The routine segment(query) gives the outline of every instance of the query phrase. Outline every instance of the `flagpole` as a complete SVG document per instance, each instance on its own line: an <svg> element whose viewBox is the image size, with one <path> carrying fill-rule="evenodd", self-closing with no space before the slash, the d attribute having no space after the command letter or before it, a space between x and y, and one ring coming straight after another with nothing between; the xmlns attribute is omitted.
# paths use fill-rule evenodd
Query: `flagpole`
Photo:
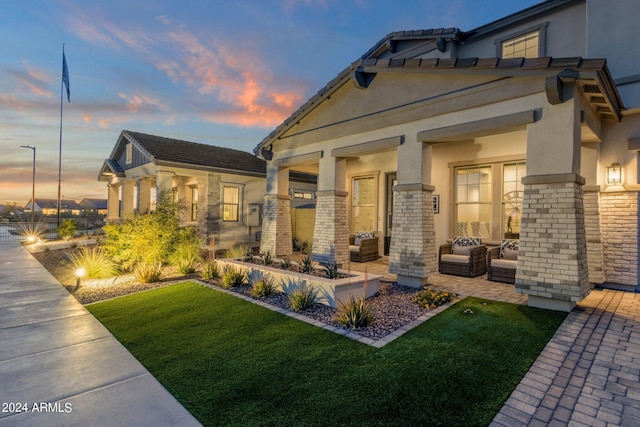
<svg viewBox="0 0 640 427"><path fill-rule="evenodd" d="M59 140L59 155L58 182L57 205L57 226L60 226L60 215L61 193L61 172L62 150L62 129L63 107L63 99L64 79L64 75L61 80L60 103L60 117ZM63 44L63 74L64 72L64 42Z"/></svg>

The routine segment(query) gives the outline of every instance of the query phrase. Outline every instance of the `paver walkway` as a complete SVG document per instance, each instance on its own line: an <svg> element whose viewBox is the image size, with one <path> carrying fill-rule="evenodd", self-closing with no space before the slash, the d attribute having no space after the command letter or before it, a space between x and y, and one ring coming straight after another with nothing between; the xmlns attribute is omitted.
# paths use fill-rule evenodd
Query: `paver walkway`
<svg viewBox="0 0 640 427"><path fill-rule="evenodd" d="M196 426L200 425L142 365L18 243L0 243L0 426Z"/></svg>
<svg viewBox="0 0 640 427"><path fill-rule="evenodd" d="M615 426L640 427L640 294L613 290L593 290L568 316L491 424L492 427L543 426Z"/></svg>

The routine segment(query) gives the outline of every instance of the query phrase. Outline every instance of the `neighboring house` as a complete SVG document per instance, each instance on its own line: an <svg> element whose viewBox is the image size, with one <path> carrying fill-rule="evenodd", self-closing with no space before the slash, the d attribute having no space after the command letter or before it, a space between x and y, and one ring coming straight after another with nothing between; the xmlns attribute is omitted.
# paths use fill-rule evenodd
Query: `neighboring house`
<svg viewBox="0 0 640 427"><path fill-rule="evenodd" d="M260 238L266 179L265 162L250 153L228 148L219 147L123 130L120 135L112 152L101 168L98 180L108 182L108 208L107 221L117 221L138 212L154 211L159 193L172 194L173 200L184 206L179 215L181 225L194 225L200 235L207 238L209 244L213 238L216 248L228 248L235 244L245 243L257 247ZM309 188L309 175L294 176L291 181L300 180L301 188Z"/></svg>
<svg viewBox="0 0 640 427"><path fill-rule="evenodd" d="M312 258L323 263L345 263L349 261L348 234L358 231L377 231L389 247L389 271L397 274L399 284L424 286L428 277L437 271L437 247L457 234L478 235L488 244L499 244L507 235L521 239L515 290L528 295L529 305L568 311L589 293L594 284L614 284L633 289L638 285L638 152L640 148L640 48L640 28L635 21L640 12L638 0L549 0L467 32L456 28L394 32L388 35L331 81L271 133L253 151L267 161L267 187L261 249L280 255L291 253L288 169L318 173Z"/></svg>
<svg viewBox="0 0 640 427"><path fill-rule="evenodd" d="M35 201L35 207L34 212L47 216L52 215L58 215L58 203L57 199L37 199ZM83 207L73 200L60 200L60 216L78 216L82 213ZM32 202L30 199L25 208L25 212L31 212L32 206Z"/></svg>
<svg viewBox="0 0 640 427"><path fill-rule="evenodd" d="M79 203L83 208L83 213L87 216L107 216L107 199L83 198Z"/></svg>

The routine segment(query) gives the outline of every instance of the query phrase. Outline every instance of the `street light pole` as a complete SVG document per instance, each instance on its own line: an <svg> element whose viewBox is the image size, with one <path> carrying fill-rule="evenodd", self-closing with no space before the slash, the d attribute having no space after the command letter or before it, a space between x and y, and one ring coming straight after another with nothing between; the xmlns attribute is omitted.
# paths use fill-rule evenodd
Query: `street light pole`
<svg viewBox="0 0 640 427"><path fill-rule="evenodd" d="M31 149L33 150L33 162L32 185L32 196L31 217L31 226L32 232L34 231L35 215L35 185L36 151L36 147L34 146L22 145L19 147Z"/></svg>

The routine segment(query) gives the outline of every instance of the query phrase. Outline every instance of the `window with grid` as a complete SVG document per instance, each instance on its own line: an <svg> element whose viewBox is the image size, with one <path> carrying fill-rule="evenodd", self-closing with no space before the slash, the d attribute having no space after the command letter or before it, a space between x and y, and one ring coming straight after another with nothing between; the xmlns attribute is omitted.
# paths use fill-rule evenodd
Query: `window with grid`
<svg viewBox="0 0 640 427"><path fill-rule="evenodd" d="M240 188L235 186L223 186L223 221L233 221L237 222L239 219L239 212Z"/></svg>
<svg viewBox="0 0 640 427"><path fill-rule="evenodd" d="M376 190L376 181L375 176L362 176L360 177L354 177L352 181L352 222L353 232L364 231L371 231L375 230L375 220L376 216L374 210L375 210Z"/></svg>
<svg viewBox="0 0 640 427"><path fill-rule="evenodd" d="M539 37L540 31L535 31L506 40L502 42L502 58L506 59L523 57L526 58L535 58L539 57L539 45L540 39Z"/></svg>
<svg viewBox="0 0 640 427"><path fill-rule="evenodd" d="M492 216L492 169L491 165L478 165L480 166L462 167L456 168L455 178L456 182L456 195L455 199L456 209L456 216L458 224L455 234L464 235L473 235L477 234L482 237L489 233L488 226L484 224L491 224ZM479 232L474 232L471 225L475 223L485 225Z"/></svg>
<svg viewBox="0 0 640 427"><path fill-rule="evenodd" d="M524 186L521 181L526 174L526 163L524 162L505 163L503 167L503 213L502 211L504 233L512 233L519 234L521 221Z"/></svg>
<svg viewBox="0 0 640 427"><path fill-rule="evenodd" d="M194 186L195 187L191 187L191 191L190 220L193 221L197 221L197 212L198 192L198 188Z"/></svg>

